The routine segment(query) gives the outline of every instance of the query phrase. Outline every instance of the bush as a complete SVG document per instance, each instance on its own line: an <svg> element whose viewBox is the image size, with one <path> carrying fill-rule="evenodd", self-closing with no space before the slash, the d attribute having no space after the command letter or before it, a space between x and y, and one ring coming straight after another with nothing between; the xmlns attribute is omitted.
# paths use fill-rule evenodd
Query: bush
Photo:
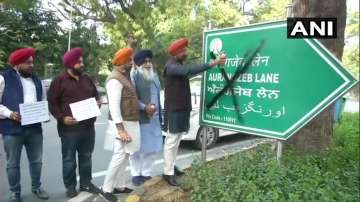
<svg viewBox="0 0 360 202"><path fill-rule="evenodd" d="M341 124L336 126L334 140L332 145L328 152L313 154L300 154L293 151L286 151L283 156L282 165L278 165L275 158L275 153L269 145L263 145L253 151L238 154L231 156L227 156L220 160L204 164L195 163L190 172L190 177L184 182L184 188L190 190L192 201L207 201L211 202L216 201L233 202L244 201L359 201L359 132L359 113L355 114L344 114Z"/></svg>

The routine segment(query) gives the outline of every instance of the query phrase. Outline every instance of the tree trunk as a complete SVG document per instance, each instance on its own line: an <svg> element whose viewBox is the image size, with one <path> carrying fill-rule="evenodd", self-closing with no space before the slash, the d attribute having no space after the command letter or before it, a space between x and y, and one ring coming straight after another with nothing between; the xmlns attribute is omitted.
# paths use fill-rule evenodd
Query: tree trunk
<svg viewBox="0 0 360 202"><path fill-rule="evenodd" d="M344 34L346 23L346 0L293 0L293 11L294 17L337 17L337 39L324 39L318 40L341 61L344 45ZM293 136L288 142L289 144L293 145L296 150L303 152L323 151L329 147L333 133L333 105L327 108Z"/></svg>

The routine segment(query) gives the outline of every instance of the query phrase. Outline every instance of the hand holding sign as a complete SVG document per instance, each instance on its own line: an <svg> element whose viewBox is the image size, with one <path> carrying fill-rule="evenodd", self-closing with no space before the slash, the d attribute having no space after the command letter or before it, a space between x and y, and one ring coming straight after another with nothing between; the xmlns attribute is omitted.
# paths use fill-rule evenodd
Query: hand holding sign
<svg viewBox="0 0 360 202"><path fill-rule="evenodd" d="M11 118L16 121L21 122L21 125L29 125L31 124L44 122L49 120L51 118L49 117L48 102L46 101L38 101L40 102L28 103L24 103L19 105L20 113L14 112L12 113Z"/></svg>
<svg viewBox="0 0 360 202"><path fill-rule="evenodd" d="M12 112L10 115L10 119L18 122L21 122L21 115L17 112Z"/></svg>
<svg viewBox="0 0 360 202"><path fill-rule="evenodd" d="M73 117L77 122L85 120L99 116L101 113L96 101L94 97L73 103L70 104L70 107ZM74 121L69 119L71 123L74 123Z"/></svg>
<svg viewBox="0 0 360 202"><path fill-rule="evenodd" d="M241 74L245 73L248 69L252 61L256 55L256 54L260 52L260 51L263 47L265 43L264 41L261 41L261 43L250 56L248 59L248 56L249 52L246 53L244 59L245 57L245 62L242 68L240 68L241 64L240 63L237 69L237 70L231 79L230 81L226 74L227 73L222 72L223 75L227 81L227 83L225 87L217 94L213 97L213 99L205 106L209 109L213 106L218 99L229 89L233 87L234 83Z"/></svg>
<svg viewBox="0 0 360 202"><path fill-rule="evenodd" d="M67 125L74 125L78 124L78 120L77 122L75 118L74 120L74 118L69 116L65 116L63 120L64 124Z"/></svg>
<svg viewBox="0 0 360 202"><path fill-rule="evenodd" d="M224 53L221 53L218 58L217 56L216 56L214 52L210 52L211 57L213 60L210 64L211 67L222 66L226 63L227 57L228 56Z"/></svg>

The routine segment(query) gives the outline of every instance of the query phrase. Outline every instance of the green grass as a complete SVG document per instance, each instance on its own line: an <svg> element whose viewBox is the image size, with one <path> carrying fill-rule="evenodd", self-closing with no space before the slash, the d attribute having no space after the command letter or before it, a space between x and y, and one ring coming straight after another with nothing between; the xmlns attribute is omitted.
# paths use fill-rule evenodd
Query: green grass
<svg viewBox="0 0 360 202"><path fill-rule="evenodd" d="M223 159L204 164L194 164L190 171L190 175L185 182L183 188L190 191L192 201L206 202L207 201L211 202L266 201L359 201L360 197L359 188L360 173L359 148L359 113L353 114L344 113L340 124L336 125L332 144L329 150L321 153L305 154L297 153L291 150L284 153L281 166L277 164L274 151L267 145L261 146L255 150L230 156L224 157Z"/></svg>

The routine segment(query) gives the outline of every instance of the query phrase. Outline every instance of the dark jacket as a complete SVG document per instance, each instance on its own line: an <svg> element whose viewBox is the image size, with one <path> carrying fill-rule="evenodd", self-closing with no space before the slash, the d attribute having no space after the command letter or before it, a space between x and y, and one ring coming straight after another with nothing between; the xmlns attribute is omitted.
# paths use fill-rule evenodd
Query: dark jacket
<svg viewBox="0 0 360 202"><path fill-rule="evenodd" d="M49 89L47 98L49 103L49 109L51 113L58 121L59 127L74 128L82 126L83 127L92 127L97 118L86 119L86 120L80 121L78 125L74 126L68 126L63 123L63 118L66 116L73 116L70 108L70 104L90 98L94 97L97 100L99 100L98 92L93 82L89 76L83 73L79 78L79 80L77 80L70 75L66 70L57 76L51 83Z"/></svg>
<svg viewBox="0 0 360 202"><path fill-rule="evenodd" d="M165 114L164 116L165 126L168 126L171 133L176 133L185 132L189 130L189 125L190 111L192 110L191 101L191 95L189 82L189 78L206 70L210 68L209 64L192 65L186 64L182 64L175 60L175 58L172 58L166 63L164 72L165 84Z"/></svg>
<svg viewBox="0 0 360 202"><path fill-rule="evenodd" d="M19 76L15 69L11 68L2 73L3 78L4 76L5 85L4 92L1 101L2 105L6 106L9 110L19 112L19 104L25 103L24 102L23 87ZM22 130L31 127L35 127L41 129L41 123L38 123L25 126L21 126L21 124L13 120L7 119L0 119L0 132L4 135L14 135L21 134ZM36 95L37 101L41 101L43 96L42 84L39 78L34 75L33 74L32 78L34 82L36 90Z"/></svg>

